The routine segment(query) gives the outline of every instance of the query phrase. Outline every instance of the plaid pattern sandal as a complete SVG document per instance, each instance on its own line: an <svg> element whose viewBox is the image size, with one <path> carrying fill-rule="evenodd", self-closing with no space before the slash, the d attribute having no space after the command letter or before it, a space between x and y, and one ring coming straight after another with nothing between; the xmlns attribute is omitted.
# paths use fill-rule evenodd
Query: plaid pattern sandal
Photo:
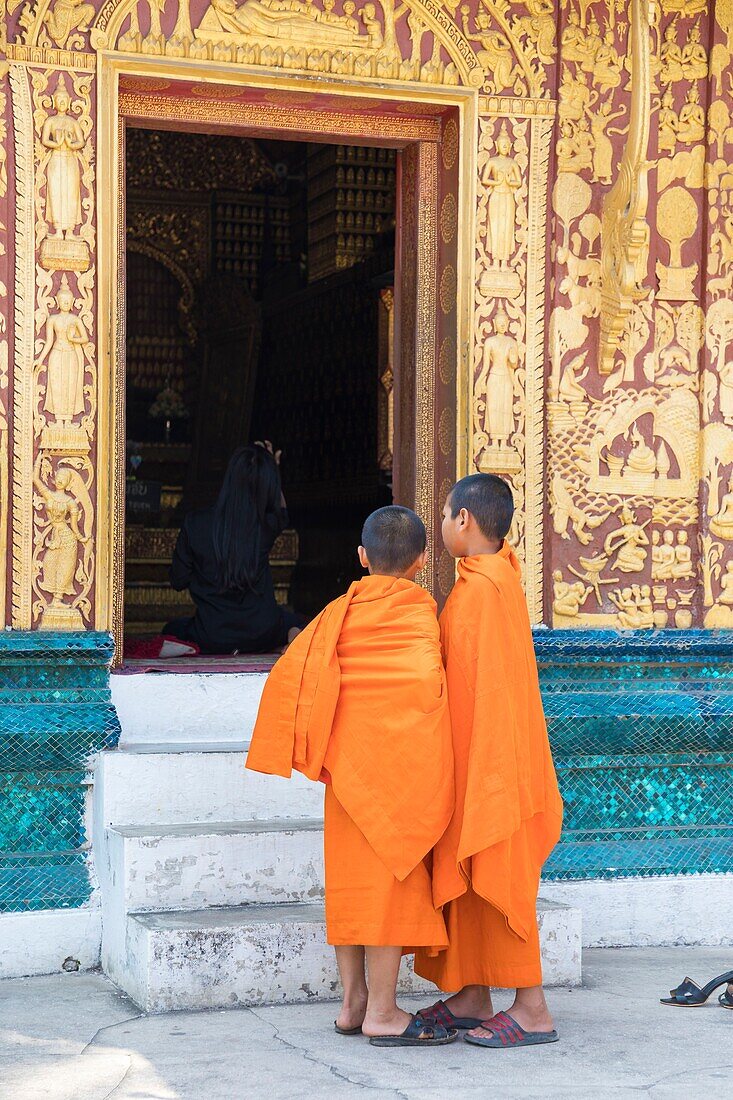
<svg viewBox="0 0 733 1100"><path fill-rule="evenodd" d="M479 1025L483 1029L492 1033L487 1036L482 1036L467 1034L464 1038L465 1042L473 1045L495 1049L505 1049L547 1044L557 1042L559 1038L557 1031L543 1032L527 1032L507 1012L501 1012Z"/></svg>
<svg viewBox="0 0 733 1100"><path fill-rule="evenodd" d="M437 1023L448 1029L470 1030L481 1026L483 1020L476 1018L455 1016L443 1000L439 1000L427 1008L418 1010L418 1014L422 1019L432 1023Z"/></svg>

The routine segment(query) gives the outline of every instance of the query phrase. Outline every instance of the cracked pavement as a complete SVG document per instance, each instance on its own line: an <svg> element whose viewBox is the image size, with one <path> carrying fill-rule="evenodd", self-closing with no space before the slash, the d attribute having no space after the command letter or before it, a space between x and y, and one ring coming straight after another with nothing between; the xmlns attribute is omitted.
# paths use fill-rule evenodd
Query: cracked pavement
<svg viewBox="0 0 733 1100"><path fill-rule="evenodd" d="M362 1036L342 1037L333 1032L334 1003L145 1016L99 972L0 981L0 1100L303 1100L321 1096L336 1099L364 1096L374 1100L445 1100L449 1098L592 1098L604 1093L614 1098L649 1097L653 1100L728 1092L733 1074L733 1013L719 1008L715 998L696 1011L664 1009L657 1000L687 974L702 983L733 965L733 948L595 949L584 953L584 988L552 991L548 994L562 1040L554 1046L512 1051L481 1050L460 1042L432 1050L373 1048ZM497 994L496 1008L508 1006L508 994ZM406 1000L405 1007L419 1008L419 1002Z"/></svg>

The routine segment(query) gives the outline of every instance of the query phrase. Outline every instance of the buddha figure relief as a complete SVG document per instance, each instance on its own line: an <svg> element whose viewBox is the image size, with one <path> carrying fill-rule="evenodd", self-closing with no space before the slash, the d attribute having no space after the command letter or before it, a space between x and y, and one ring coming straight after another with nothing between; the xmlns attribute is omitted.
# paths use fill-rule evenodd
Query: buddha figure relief
<svg viewBox="0 0 733 1100"><path fill-rule="evenodd" d="M68 428L76 415L84 412L84 348L89 342L89 337L81 320L72 311L74 297L64 273L56 299L58 312L50 315L46 323L45 342L39 356L38 366L42 367L47 359L47 375L43 411L58 424Z"/></svg>
<svg viewBox="0 0 733 1100"><path fill-rule="evenodd" d="M733 475L731 475L728 486L728 491L723 497L719 511L710 521L710 529L713 534L726 540L733 540Z"/></svg>
<svg viewBox="0 0 733 1100"><path fill-rule="evenodd" d="M488 228L487 247L493 266L507 269L515 249L516 199L515 192L521 187L522 179L518 165L512 155L512 142L505 123L503 123L496 143L497 153L487 161L482 174L482 185L490 190L487 215Z"/></svg>
<svg viewBox="0 0 733 1100"><path fill-rule="evenodd" d="M514 395L514 374L520 361L517 341L508 333L509 317L501 306L494 317L494 332L484 343L482 368L476 383L476 394L485 400L484 422L483 427L491 449L507 450L509 446L509 440L515 430L515 423L513 407Z"/></svg>
<svg viewBox="0 0 733 1100"><path fill-rule="evenodd" d="M63 72L59 78L53 98L54 111L43 124L40 140L47 152L46 165L46 186L45 219L49 226L49 236L43 241L41 249L41 264L48 270L61 269L86 270L89 262L87 243L76 236L76 228L82 224L82 201L81 190L82 168L81 153L86 139L80 124L70 113L72 103Z"/></svg>
<svg viewBox="0 0 733 1100"><path fill-rule="evenodd" d="M502 124L496 143L496 154L486 161L481 177L482 184L489 192L486 214L486 250L490 260L490 267L483 273L480 283L482 291L511 298L518 296L521 290L519 277L510 264L516 248L515 234L517 210L516 193L523 183L519 166L512 155L512 142L505 123Z"/></svg>

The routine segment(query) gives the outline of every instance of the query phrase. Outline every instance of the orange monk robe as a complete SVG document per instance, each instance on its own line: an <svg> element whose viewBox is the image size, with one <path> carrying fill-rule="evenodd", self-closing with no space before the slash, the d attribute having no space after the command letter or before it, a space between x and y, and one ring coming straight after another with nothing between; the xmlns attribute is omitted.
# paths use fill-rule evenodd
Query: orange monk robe
<svg viewBox="0 0 733 1100"><path fill-rule="evenodd" d="M426 592L408 580L376 575L354 582L346 595L332 602L296 639L276 664L265 687L246 765L252 770L289 777L293 768L312 779L327 782L325 813L326 913L329 943L443 947L447 941L442 917L433 904L430 878L423 860L445 830L453 811L454 793L450 723L435 604Z"/></svg>
<svg viewBox="0 0 733 1100"><path fill-rule="evenodd" d="M498 554L463 558L458 565L459 577L440 618L447 673L456 770L456 806L450 825L433 852L433 885L435 905L443 905L450 942L449 950L434 958L418 952L414 969L447 992L472 984L521 988L541 984L541 966L536 918L536 904L541 867L561 835L562 809L544 718L529 619L517 560L506 541Z"/></svg>

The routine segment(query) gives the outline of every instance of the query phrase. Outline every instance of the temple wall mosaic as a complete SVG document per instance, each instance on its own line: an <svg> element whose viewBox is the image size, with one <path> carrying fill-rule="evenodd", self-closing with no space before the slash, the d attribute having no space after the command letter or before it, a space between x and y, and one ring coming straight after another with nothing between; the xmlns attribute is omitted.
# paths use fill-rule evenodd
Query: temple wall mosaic
<svg viewBox="0 0 733 1100"><path fill-rule="evenodd" d="M97 127L97 89L104 57L137 58L163 78L178 63L194 82L215 66L311 80L322 73L353 86L395 86L418 117L431 92L470 94L474 110L442 118L433 173L441 198L434 233L437 375L422 444L435 495L450 479L455 444L457 470L492 470L511 480L519 506L512 536L522 555L532 620L569 628L733 627L733 147L732 104L733 2L689 0L471 0L467 2L306 0L5 0L0 15L0 374L0 554L9 564L0 603L5 623L21 630L110 629L110 498L110 379L101 375L100 321L110 302L98 300L100 207L112 200L97 187L98 150L112 138ZM468 141L475 167L470 215L457 224L461 156ZM457 269L447 254L456 233L472 233L472 271ZM450 563L442 561L434 573L441 588L448 586ZM417 505L427 508L423 478Z"/></svg>

